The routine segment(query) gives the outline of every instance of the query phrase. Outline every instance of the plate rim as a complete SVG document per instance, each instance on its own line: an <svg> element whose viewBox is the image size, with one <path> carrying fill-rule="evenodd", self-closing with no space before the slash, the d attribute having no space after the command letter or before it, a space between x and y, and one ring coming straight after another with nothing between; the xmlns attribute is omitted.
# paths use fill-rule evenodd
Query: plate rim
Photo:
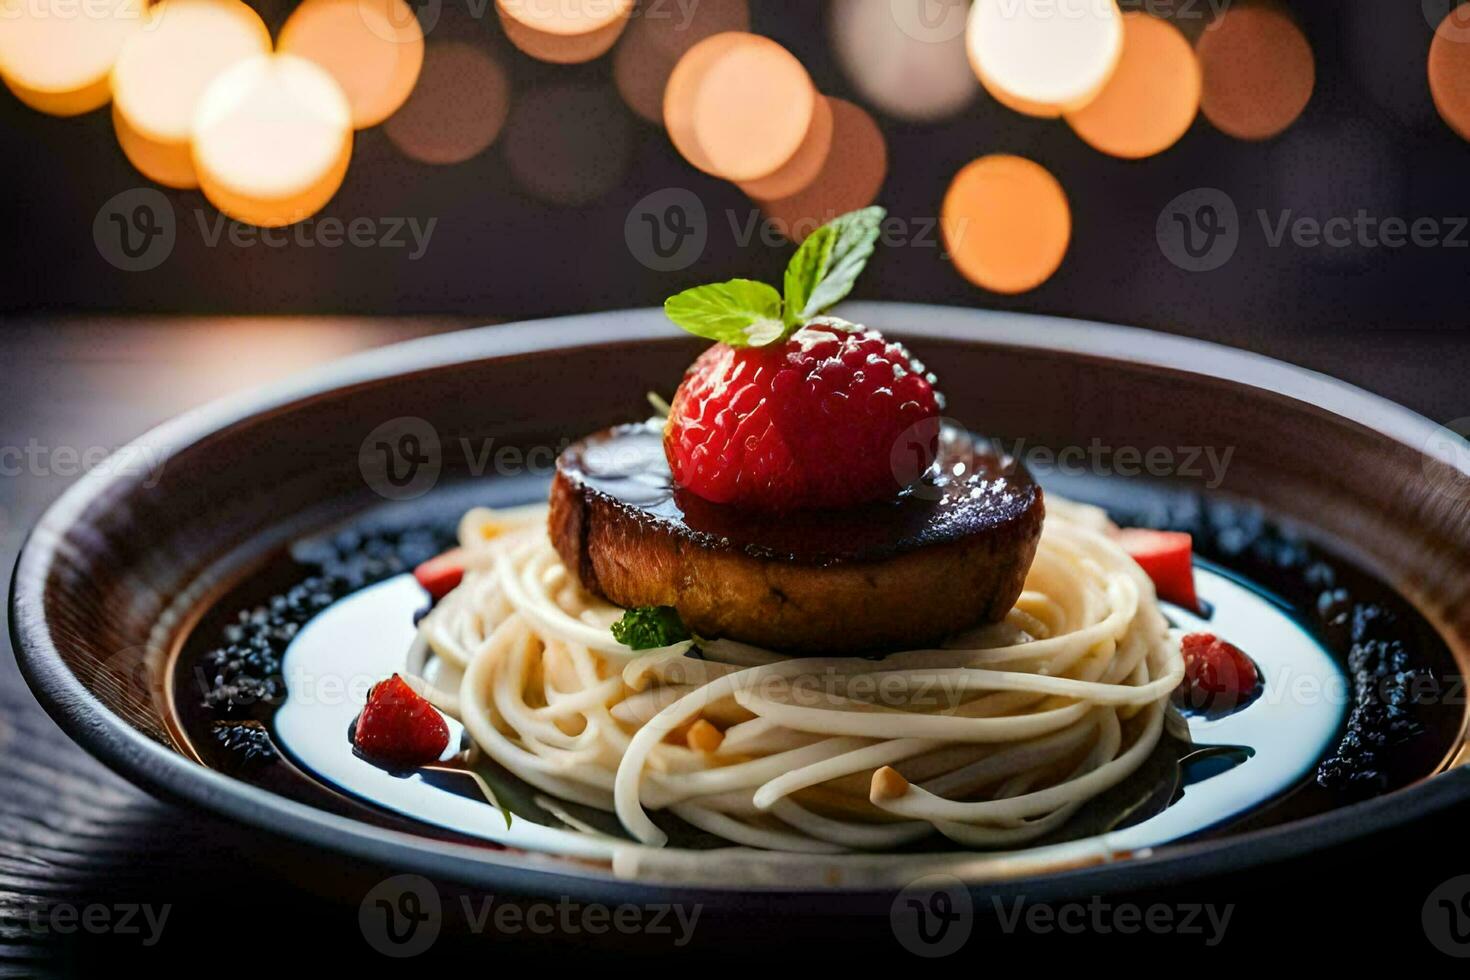
<svg viewBox="0 0 1470 980"><path fill-rule="evenodd" d="M197 806L269 833L397 868L489 889L508 888L530 894L556 893L592 901L689 900L723 907L758 896L785 906L808 907L820 900L828 912L833 895L866 902L890 894L904 884L827 887L666 883L617 877L611 870L572 863L558 856L448 842L378 827L317 809L201 766L129 725L99 701L63 661L44 613L45 585L63 533L84 510L126 476L98 466L81 477L48 507L23 541L8 591L11 646L32 694L68 736L123 777L157 796ZM846 303L838 311L850 320L911 324L888 332L910 339L971 342L1103 358L1226 380L1302 402L1427 453L1439 425L1401 405L1329 376L1263 355L1203 340L1132 327L1043 315L924 304L871 301ZM143 443L172 453L242 421L322 394L411 372L517 355L682 336L656 307L523 321L452 331L363 351L206 404L142 433L119 452ZM1470 798L1470 766L1460 766L1387 794L1297 821L1218 840L1173 845L1168 854L1144 853L1121 862L1000 879L965 881L968 888L990 894L1063 895L1091 889L1110 891L1183 881L1317 851L1372 830L1385 830Z"/></svg>

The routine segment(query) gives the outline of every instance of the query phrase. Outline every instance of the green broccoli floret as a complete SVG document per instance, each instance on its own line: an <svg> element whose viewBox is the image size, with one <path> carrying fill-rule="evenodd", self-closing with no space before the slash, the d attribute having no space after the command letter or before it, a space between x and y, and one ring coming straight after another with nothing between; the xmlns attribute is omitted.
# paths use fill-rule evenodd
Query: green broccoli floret
<svg viewBox="0 0 1470 980"><path fill-rule="evenodd" d="M646 606L627 610L619 620L611 626L611 632L618 641L634 650L642 650L663 647L691 639L691 635L683 623L676 609L671 606Z"/></svg>

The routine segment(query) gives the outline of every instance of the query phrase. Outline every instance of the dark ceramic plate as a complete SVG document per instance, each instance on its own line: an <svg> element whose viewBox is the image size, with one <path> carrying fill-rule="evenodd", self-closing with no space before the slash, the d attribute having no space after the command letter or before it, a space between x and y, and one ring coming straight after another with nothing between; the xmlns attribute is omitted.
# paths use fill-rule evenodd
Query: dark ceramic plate
<svg viewBox="0 0 1470 980"><path fill-rule="evenodd" d="M930 872L946 872L981 887L1041 894L1088 893L1167 882L1263 862L1344 841L1470 798L1463 702L1437 705L1431 736L1418 750L1382 761L1380 790L1141 852L1103 865L949 852L754 862L749 873L669 876L572 854L531 825L497 849L340 800L297 772L287 779L238 778L195 749L171 698L170 673L216 602L287 542L376 508L406 513L458 505L484 456L451 447L543 448L638 415L649 388L667 392L700 346L653 311L629 311L474 330L368 352L291 382L197 411L141 437L115 465L92 471L46 513L23 549L13 584L11 621L18 658L36 696L79 744L145 788L343 854L497 889L621 902L677 894L721 905L759 889L771 900L801 902L840 891L857 903ZM1432 423L1398 406L1333 380L1265 358L1200 342L1106 325L967 310L890 304L851 304L843 314L901 337L943 376L949 415L989 432L1043 446L1228 447L1234 455L1208 495L1295 529L1290 541L1363 570L1420 622L1424 667L1443 683L1463 674L1470 655L1470 478L1461 445ZM431 432L441 448L428 468L390 481L374 460L375 432ZM1180 465L1172 473L1105 481L1113 503L1196 494L1211 474Z"/></svg>

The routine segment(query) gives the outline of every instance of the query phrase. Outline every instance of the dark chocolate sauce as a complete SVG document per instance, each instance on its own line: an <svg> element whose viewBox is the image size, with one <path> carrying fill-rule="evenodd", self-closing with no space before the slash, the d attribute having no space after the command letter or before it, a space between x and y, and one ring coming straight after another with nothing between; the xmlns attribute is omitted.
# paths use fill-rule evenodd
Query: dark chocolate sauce
<svg viewBox="0 0 1470 980"><path fill-rule="evenodd" d="M996 451L987 440L948 426L941 433L937 460L922 478L892 500L846 508L779 513L752 512L710 502L674 486L657 425L651 423L614 427L570 446L557 463L559 471L574 482L603 495L647 521L672 525L697 537L702 546L742 550L753 557L823 565L842 561L875 560L1024 521L1042 493L1021 462Z"/></svg>

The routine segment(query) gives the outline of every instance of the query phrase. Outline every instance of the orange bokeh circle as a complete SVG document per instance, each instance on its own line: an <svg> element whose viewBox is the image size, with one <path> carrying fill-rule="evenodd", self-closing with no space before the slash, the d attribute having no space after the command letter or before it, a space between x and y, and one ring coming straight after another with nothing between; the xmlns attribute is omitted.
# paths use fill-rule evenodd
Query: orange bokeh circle
<svg viewBox="0 0 1470 980"><path fill-rule="evenodd" d="M1463 5L1453 9L1439 24L1430 46L1427 64L1428 82L1436 109L1447 124L1463 138L1470 140L1470 14Z"/></svg>
<svg viewBox="0 0 1470 980"><path fill-rule="evenodd" d="M1137 159L1160 153L1178 141L1190 127L1199 109L1202 85L1198 58L1183 33L1166 21L1137 11L1124 14L1124 48L1116 70L1098 95L1084 107L1063 114L1067 122L1083 141L1104 153L1127 159Z"/></svg>
<svg viewBox="0 0 1470 980"><path fill-rule="evenodd" d="M960 170L952 182L941 206L941 226L948 252L957 269L972 283L998 293L1015 294L1040 286L1057 270L1066 252L1071 236L1071 215L1065 192L1054 176L1039 164L1017 155L997 154L979 158Z"/></svg>
<svg viewBox="0 0 1470 980"><path fill-rule="evenodd" d="M1265 140L1280 134L1298 118L1311 98L1315 82L1315 65L1311 45L1288 13L1273 3L1253 3L1229 7L1205 30L1195 45L1202 71L1201 111L1216 128L1234 137L1247 140Z"/></svg>
<svg viewBox="0 0 1470 980"><path fill-rule="evenodd" d="M266 228L301 222L322 208L338 190L348 169L353 143L351 108L337 80L314 62L290 54L260 55L238 63L215 79L200 99L193 144L194 165L204 196L219 210L237 220Z"/></svg>
<svg viewBox="0 0 1470 980"><path fill-rule="evenodd" d="M831 147L815 177L801 190L788 196L772 199L757 199L762 210L782 234L799 243L816 228L842 214L870 205L876 201L887 174L887 148L883 134L874 118L862 107L842 99L826 97L832 120Z"/></svg>
<svg viewBox="0 0 1470 980"><path fill-rule="evenodd" d="M686 52L671 73L664 100L664 119L671 139L685 159L702 171L734 181L752 181L773 174L796 154L809 133L818 95L803 66L787 50L768 38L741 32L727 32L709 37Z"/></svg>
<svg viewBox="0 0 1470 980"><path fill-rule="evenodd" d="M613 78L619 92L632 110L644 120L662 125L665 90L673 69L685 52L704 39L718 33L749 31L750 15L747 0L703 0L689 8L687 15L650 7L631 20L612 57Z"/></svg>
<svg viewBox="0 0 1470 980"><path fill-rule="evenodd" d="M497 0L497 12L506 37L523 53L539 60L560 64L575 64L593 60L605 53L615 44L627 25L635 0Z"/></svg>
<svg viewBox="0 0 1470 980"><path fill-rule="evenodd" d="M436 41L427 45L423 67L416 89L402 108L385 122L384 131L392 143L407 157L431 165L455 165L475 157L496 141L508 119L511 103L510 77L488 50L462 41Z"/></svg>
<svg viewBox="0 0 1470 980"><path fill-rule="evenodd" d="M342 87L351 105L354 127L361 129L380 124L407 101L418 79L424 56L424 33L411 7L403 0L305 0L288 19L280 34L278 50L313 60L331 74Z"/></svg>

